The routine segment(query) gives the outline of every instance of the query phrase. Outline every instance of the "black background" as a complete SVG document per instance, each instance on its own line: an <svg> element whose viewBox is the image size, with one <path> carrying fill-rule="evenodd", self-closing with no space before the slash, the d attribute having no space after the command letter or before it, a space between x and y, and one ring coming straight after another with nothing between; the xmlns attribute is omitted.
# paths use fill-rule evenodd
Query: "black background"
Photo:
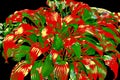
<svg viewBox="0 0 120 80"><path fill-rule="evenodd" d="M18 10L27 9L33 9L33 10L38 8L42 6L46 6L46 0L4 0L0 1L0 22L4 22L7 16L8 16L17 10L20 11ZM107 9L113 12L120 12L120 0L78 0L76 1L81 1L88 4L92 7L98 7ZM10 80L9 78L12 68L15 66L16 62L14 62L10 59L9 58L9 62L7 65L4 61L4 57L3 59L2 54L0 54L0 80ZM113 76L113 72L108 68L108 74L106 78L106 80L113 80L114 74ZM119 68L119 72L117 80L120 80L120 70ZM26 78L25 76L25 80L31 80L29 79L30 75L29 74Z"/></svg>

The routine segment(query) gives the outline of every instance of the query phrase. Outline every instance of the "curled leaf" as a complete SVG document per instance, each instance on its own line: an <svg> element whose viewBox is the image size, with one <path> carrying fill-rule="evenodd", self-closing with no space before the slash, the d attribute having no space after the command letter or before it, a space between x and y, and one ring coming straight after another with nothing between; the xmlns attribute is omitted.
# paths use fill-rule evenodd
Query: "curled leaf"
<svg viewBox="0 0 120 80"><path fill-rule="evenodd" d="M15 66L12 71L10 79L13 80L24 80L24 77L28 74L32 67L32 65L27 63L26 61L22 61L17 64Z"/></svg>

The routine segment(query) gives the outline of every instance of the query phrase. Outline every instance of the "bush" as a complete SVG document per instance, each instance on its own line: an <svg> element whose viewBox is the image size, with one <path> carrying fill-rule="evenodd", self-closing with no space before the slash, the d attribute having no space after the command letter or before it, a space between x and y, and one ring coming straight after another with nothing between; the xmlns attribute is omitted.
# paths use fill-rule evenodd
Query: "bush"
<svg viewBox="0 0 120 80"><path fill-rule="evenodd" d="M105 79L105 78L107 74L107 67L111 67L110 68L114 73L114 79L116 79L118 74L118 69L120 61L120 53L118 49L117 50L119 43L120 45L120 26L118 25L119 21L118 19L117 13L113 13L106 10L99 9L90 7L86 4L81 2L77 2L72 0L65 0L67 1L59 0L61 1L57 0L52 1L48 0L47 3L49 7L42 7L36 10L32 10L24 9L26 10L17 11L13 14L8 17L3 25L4 29L3 34L5 36L3 42L2 41L3 51L3 55L6 61L7 62L8 62L8 58L11 57L16 61L18 62L13 69L11 73L11 80L24 80L24 77L30 72L31 76L31 80L40 80L45 79L52 80L56 79L61 80L89 80L87 79L93 80L97 80L97 79L101 80Z"/></svg>

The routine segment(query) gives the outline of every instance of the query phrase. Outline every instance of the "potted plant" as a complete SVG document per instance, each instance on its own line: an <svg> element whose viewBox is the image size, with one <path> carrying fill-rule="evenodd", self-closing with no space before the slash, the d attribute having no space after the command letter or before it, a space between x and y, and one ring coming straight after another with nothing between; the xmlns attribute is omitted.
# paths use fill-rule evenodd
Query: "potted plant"
<svg viewBox="0 0 120 80"><path fill-rule="evenodd" d="M99 8L89 7L90 6L84 3L71 0L47 0L46 4L47 3L49 7L40 7L40 8L36 10L32 10L24 9L26 10L17 11L13 14L8 17L3 25L4 29L3 33L4 37L2 44L3 50L3 55L7 63L10 56L14 59L12 60L18 61L18 64L16 64L12 71L10 76L11 80L24 80L24 78L29 72L31 75L31 80L55 80L53 79L60 80L95 80L99 79L100 80L104 80L107 74L107 65L114 73L114 80L117 78L118 74L118 69L120 61L120 53L118 49L117 50L119 43L120 45L120 27L118 23L120 22L119 19L119 14L110 12L106 10L103 10Z"/></svg>

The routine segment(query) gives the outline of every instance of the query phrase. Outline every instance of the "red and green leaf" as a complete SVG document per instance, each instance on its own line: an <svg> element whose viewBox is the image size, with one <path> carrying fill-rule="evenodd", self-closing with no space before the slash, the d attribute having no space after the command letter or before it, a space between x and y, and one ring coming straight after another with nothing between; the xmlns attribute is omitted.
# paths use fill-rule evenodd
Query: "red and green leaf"
<svg viewBox="0 0 120 80"><path fill-rule="evenodd" d="M94 80L98 80L96 79L102 80L106 78L107 72L106 66L110 67L110 69L114 72L115 76L114 79L116 79L118 75L118 68L119 66L117 60L119 57L119 51L120 50L116 49L120 42L120 38L119 34L120 30L118 22L119 22L119 16L113 17L115 16L110 14L112 13L106 13L100 12L96 9L97 10L91 10L91 8L86 4L72 0L62 1L56 0L50 1L52 0L48 0L47 3L50 8L44 7L42 7L36 10L32 10L24 9L26 10L17 11L6 19L5 30L3 34L5 37L3 41L3 53L6 60L6 62L9 57L13 57L14 60L21 61L17 64L12 71L11 76L11 80L24 80L24 78L30 71L31 69L31 80L41 80L46 79L51 80L57 78L55 79L64 80L68 80L69 77L72 80L89 80L87 79ZM22 60L21 62L22 58L25 58L23 62ZM113 53L109 53L109 51L112 52L113 50ZM27 46L25 42L29 43L27 44ZM39 59L38 61L39 57L41 57L40 60Z"/></svg>
<svg viewBox="0 0 120 80"><path fill-rule="evenodd" d="M75 71L77 71L73 68L75 68L73 64L70 64L70 79L72 80L76 80L77 79L76 76Z"/></svg>
<svg viewBox="0 0 120 80"><path fill-rule="evenodd" d="M54 66L55 68L54 69L54 73L56 78L62 80L67 80L68 78L69 66L67 62L63 61L60 62L55 64Z"/></svg>
<svg viewBox="0 0 120 80"><path fill-rule="evenodd" d="M38 60L37 62L36 60L31 70L31 80L39 80L43 78L39 76L42 74L41 73L42 65L43 64L42 61Z"/></svg>
<svg viewBox="0 0 120 80"><path fill-rule="evenodd" d="M24 80L24 78L30 71L32 67L32 65L27 63L26 61L22 61L17 64L15 66L12 71L10 78L10 80Z"/></svg>
<svg viewBox="0 0 120 80"><path fill-rule="evenodd" d="M118 75L118 68L119 66L117 62L117 58L115 56L105 55L103 57L106 65L109 66L114 73L115 75L114 79L116 79Z"/></svg>

